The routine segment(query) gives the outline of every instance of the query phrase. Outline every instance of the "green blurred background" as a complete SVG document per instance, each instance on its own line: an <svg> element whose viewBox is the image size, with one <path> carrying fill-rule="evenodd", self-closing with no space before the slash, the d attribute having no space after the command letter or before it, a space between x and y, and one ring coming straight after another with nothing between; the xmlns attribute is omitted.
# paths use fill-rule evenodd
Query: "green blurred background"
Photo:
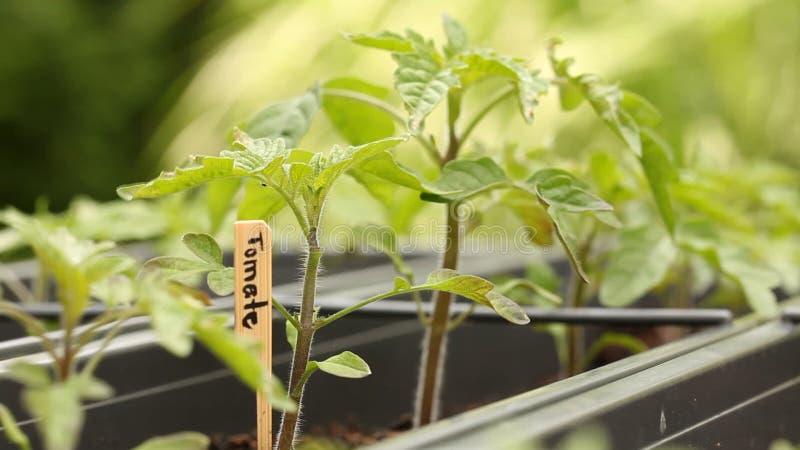
<svg viewBox="0 0 800 450"><path fill-rule="evenodd" d="M440 36L440 14L446 12L464 23L475 41L505 53L532 58L534 66L544 67L544 41L556 35L566 40L560 54L576 57L576 72L595 72L649 98L665 115L662 131L677 150L682 149L723 167L761 157L800 169L800 3L796 0L710 0L681 2L672 0L457 0L441 1L339 0L335 1L173 0L88 1L4 0L0 5L0 202L31 211L37 198L48 198L52 210L64 209L75 194L87 194L97 199L113 199L118 184L145 179L192 153L215 153L223 146L227 130L266 103L299 94L316 80L354 75L390 86L392 63L385 54L354 47L339 36L341 31L367 32L412 27L427 35ZM503 141L510 133L530 147L555 143L565 152L581 152L592 143L596 125L583 115L560 115L555 104L544 102L534 127L525 127L498 114L480 137L484 142ZM309 148L336 140L323 122L303 144Z"/></svg>

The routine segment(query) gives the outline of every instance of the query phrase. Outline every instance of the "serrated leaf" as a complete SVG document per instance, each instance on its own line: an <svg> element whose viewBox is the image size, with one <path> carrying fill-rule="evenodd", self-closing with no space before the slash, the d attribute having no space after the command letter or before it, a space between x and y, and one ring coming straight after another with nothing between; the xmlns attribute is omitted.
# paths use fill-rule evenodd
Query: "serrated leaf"
<svg viewBox="0 0 800 450"><path fill-rule="evenodd" d="M447 39L447 43L444 47L444 52L447 57L451 58L457 54L467 49L469 42L468 34L461 24L449 15L443 13L442 20L443 28Z"/></svg>
<svg viewBox="0 0 800 450"><path fill-rule="evenodd" d="M351 168L357 167L365 161L405 141L405 138L397 137L391 137L355 147L336 147L323 158L319 158L316 162L310 164L314 169L315 176L312 185L314 190L329 189L340 175Z"/></svg>
<svg viewBox="0 0 800 450"><path fill-rule="evenodd" d="M288 148L295 147L307 132L314 117L320 106L320 96L319 87L315 86L302 95L285 101L268 106L257 113L250 119L245 127L245 131L255 138L261 138L282 139Z"/></svg>
<svg viewBox="0 0 800 450"><path fill-rule="evenodd" d="M223 252L219 245L213 237L205 233L187 233L182 236L182 241L189 251L202 260L210 265L222 265Z"/></svg>
<svg viewBox="0 0 800 450"><path fill-rule="evenodd" d="M465 87L489 76L498 76L506 78L512 81L516 89L517 99L521 114L526 122L531 123L534 117L534 110L538 103L538 98L547 91L548 82L537 76L525 67L525 60L497 54L489 50L473 50L461 55L459 60L465 64L455 70L461 81L461 85Z"/></svg>
<svg viewBox="0 0 800 450"><path fill-rule="evenodd" d="M134 448L133 450L207 450L210 444L210 438L204 434L193 432L181 432L170 435L155 437L148 440Z"/></svg>
<svg viewBox="0 0 800 450"><path fill-rule="evenodd" d="M585 96L595 111L614 133L618 135L637 156L641 156L642 152L638 125L631 115L622 107L623 94L617 85L608 85L599 83L594 76L581 76L580 81L583 86Z"/></svg>
<svg viewBox="0 0 800 450"><path fill-rule="evenodd" d="M242 183L240 179L231 178L212 181L208 183L206 197L206 204L208 211L210 225L209 229L211 234L215 233L219 230L231 207L234 199L241 187Z"/></svg>
<svg viewBox="0 0 800 450"><path fill-rule="evenodd" d="M408 29L407 36L414 49L414 53L393 53L392 55L398 66L394 73L395 83L395 88L400 95L409 113L408 127L411 133L417 134L422 131L426 117L446 98L450 89L459 87L459 80L450 67L445 67L442 63L442 57L436 51L431 42L425 40L417 34Z"/></svg>
<svg viewBox="0 0 800 450"><path fill-rule="evenodd" d="M410 52L414 50L411 41L400 35L389 31L380 31L382 32L367 34L345 34L345 38L356 44L368 47L395 52Z"/></svg>
<svg viewBox="0 0 800 450"><path fill-rule="evenodd" d="M346 378L364 378L372 373L367 363L357 355L349 351L346 351L322 361L316 363L319 370L335 376Z"/></svg>
<svg viewBox="0 0 800 450"><path fill-rule="evenodd" d="M91 282L86 273L87 262L115 246L112 242L101 242L97 243L87 240L79 239L63 228L52 230L48 229L39 221L12 209L8 209L0 213L0 220L16 230L31 246L44 269L53 276L58 286L58 299L65 311L65 318L70 325L77 322L88 304Z"/></svg>
<svg viewBox="0 0 800 450"><path fill-rule="evenodd" d="M17 424L16 420L9 409L0 403L0 424L8 441L16 445L21 450L31 450L31 445L29 439L22 431Z"/></svg>
<svg viewBox="0 0 800 450"><path fill-rule="evenodd" d="M207 276L207 283L209 288L216 294L222 296L233 294L235 281L234 279L235 275L235 270L232 268L225 268L223 269L209 272Z"/></svg>
<svg viewBox="0 0 800 450"><path fill-rule="evenodd" d="M285 323L285 332L287 341L291 348L294 352L296 348L296 344L298 336L298 331L296 327L295 327L293 323L287 320Z"/></svg>
<svg viewBox="0 0 800 450"><path fill-rule="evenodd" d="M337 78L324 83L323 100L323 106L326 113L331 122L340 134L352 145L360 145L383 138L394 135L395 131L394 119L384 110L364 102L342 96L332 95L325 95L326 91L332 89L348 91L360 95L364 95L378 99L385 99L389 93L388 89L376 86L356 78Z"/></svg>
<svg viewBox="0 0 800 450"><path fill-rule="evenodd" d="M574 58L568 58L560 59L555 56L555 48L562 43L560 39L552 39L548 44L548 54L552 69L559 80L558 84L560 104L563 110L568 111L575 109L585 100L584 94L580 86L575 79L569 73L569 68L574 62Z"/></svg>
<svg viewBox="0 0 800 450"><path fill-rule="evenodd" d="M476 160L457 160L447 163L442 170L439 179L435 182L425 186L426 191L421 196L424 200L436 202L453 202L460 201L491 190L510 186L504 171L490 158L484 157Z"/></svg>
<svg viewBox="0 0 800 450"><path fill-rule="evenodd" d="M249 175L246 171L234 166L234 160L227 157L197 156L192 159L192 163L169 172L163 172L156 178L146 183L139 183L120 186L117 190L117 194L123 199L128 200L146 198L153 198L188 189L201 185L213 180L235 177L241 177Z"/></svg>
<svg viewBox="0 0 800 450"><path fill-rule="evenodd" d="M577 213L591 211L609 211L614 210L612 206L589 191L586 185L578 180L568 172L560 169L544 169L534 173L525 183L532 186L537 195L544 200L547 205L556 206L560 211Z"/></svg>
<svg viewBox="0 0 800 450"><path fill-rule="evenodd" d="M630 305L662 281L677 256L677 250L668 235L660 228L649 225L626 229L620 233L618 246L610 253L608 265L604 273L603 280L600 290L600 300L604 305L612 307L622 307Z"/></svg>
<svg viewBox="0 0 800 450"><path fill-rule="evenodd" d="M39 388L29 388L23 391L23 402L27 411L33 416L39 418L36 425L46 450L71 450L76 449L84 419L84 413L81 405L80 396L76 384L68 382L54 384Z"/></svg>
<svg viewBox="0 0 800 450"><path fill-rule="evenodd" d="M676 216L670 195L670 186L678 180L678 173L666 145L660 138L649 132L642 132L642 154L639 160L642 166L662 220L672 235L675 231Z"/></svg>

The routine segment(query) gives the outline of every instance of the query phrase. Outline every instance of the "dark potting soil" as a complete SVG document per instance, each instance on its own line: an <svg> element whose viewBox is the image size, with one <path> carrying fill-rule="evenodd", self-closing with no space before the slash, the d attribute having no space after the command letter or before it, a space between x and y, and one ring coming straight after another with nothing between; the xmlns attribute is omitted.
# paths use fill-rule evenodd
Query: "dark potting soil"
<svg viewBox="0 0 800 450"><path fill-rule="evenodd" d="M405 416L385 430L371 431L364 429L355 418L349 419L343 423L335 422L323 427L317 426L313 428L299 440L298 450L345 450L375 443L381 440L395 436L412 428L412 421L411 416ZM210 450L257 450L257 441L254 433L224 436L220 435L212 436Z"/></svg>

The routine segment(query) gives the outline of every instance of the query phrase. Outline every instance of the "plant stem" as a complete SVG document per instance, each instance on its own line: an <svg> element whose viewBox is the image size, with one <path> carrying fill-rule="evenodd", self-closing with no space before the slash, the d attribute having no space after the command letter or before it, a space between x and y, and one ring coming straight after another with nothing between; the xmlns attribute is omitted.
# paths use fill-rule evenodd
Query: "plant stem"
<svg viewBox="0 0 800 450"><path fill-rule="evenodd" d="M272 298L272 303L274 308L278 310L281 315L288 321L294 325L296 329L300 329L300 324L294 316L280 303L274 298Z"/></svg>
<svg viewBox="0 0 800 450"><path fill-rule="evenodd" d="M436 420L440 391L441 374L445 351L447 330L450 317L451 293L442 291L436 291L434 299L434 305L430 325L426 330L421 363L421 369L418 381L418 395L414 419L414 426L416 427L428 424ZM459 229L460 223L455 213L450 214L448 210L446 250L440 267L447 269L456 270L459 250Z"/></svg>
<svg viewBox="0 0 800 450"><path fill-rule="evenodd" d="M297 429L297 425L302 406L302 399L304 387L303 379L309 360L311 345L314 333L314 307L317 277L322 253L317 237L317 227L312 227L308 236L307 264L305 270L297 340L293 358L289 387L290 398L298 404L296 412L284 412L278 438L278 450L289 450L293 448Z"/></svg>
<svg viewBox="0 0 800 450"><path fill-rule="evenodd" d="M567 364L567 376L573 376L580 372L583 364L583 350L584 331L582 327L577 325L571 325L568 328L567 344L568 348ZM571 293L568 306L579 308L583 306L585 296L584 291L587 284L577 273L573 273L571 280ZM583 242L579 249L578 256L581 266L585 267L591 250L596 232L596 226L593 225L589 234Z"/></svg>
<svg viewBox="0 0 800 450"><path fill-rule="evenodd" d="M345 89L338 89L326 88L321 91L323 96L339 97L357 101L364 103L382 110L387 113L390 117L401 125L405 127L407 124L405 116L402 111L398 110L392 105L370 95L357 92ZM434 143L420 135L412 136L423 146L428 154L434 162L441 165L442 159Z"/></svg>

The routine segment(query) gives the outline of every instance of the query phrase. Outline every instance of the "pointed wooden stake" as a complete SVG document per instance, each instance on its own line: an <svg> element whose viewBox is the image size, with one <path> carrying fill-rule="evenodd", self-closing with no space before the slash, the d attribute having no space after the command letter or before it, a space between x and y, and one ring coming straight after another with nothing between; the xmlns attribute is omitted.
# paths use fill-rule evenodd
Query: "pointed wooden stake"
<svg viewBox="0 0 800 450"><path fill-rule="evenodd" d="M272 262L271 252L272 240L271 231L264 221L258 220L236 221L234 230L235 248L234 258L235 276L235 330L238 335L256 337L263 345L260 357L267 374L271 377L272 369ZM272 416L271 405L259 394L256 401L258 450L269 450L272 446Z"/></svg>

